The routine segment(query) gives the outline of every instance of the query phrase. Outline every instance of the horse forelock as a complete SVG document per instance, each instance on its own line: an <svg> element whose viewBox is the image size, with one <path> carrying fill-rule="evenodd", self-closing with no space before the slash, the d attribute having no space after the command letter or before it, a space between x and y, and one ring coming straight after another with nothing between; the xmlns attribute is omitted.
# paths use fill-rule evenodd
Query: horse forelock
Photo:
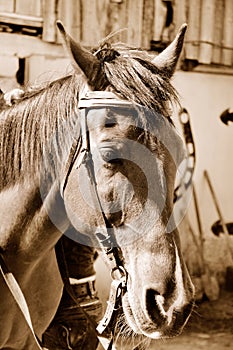
<svg viewBox="0 0 233 350"><path fill-rule="evenodd" d="M178 96L176 90L172 85L168 76L151 62L151 59L147 52L136 50L130 50L122 46L120 47L107 44L107 48L97 48L95 53L99 60L101 61L104 72L108 82L122 97L128 100L131 100L145 107L150 108L166 117L170 115L170 111L168 107L169 103L178 102Z"/></svg>

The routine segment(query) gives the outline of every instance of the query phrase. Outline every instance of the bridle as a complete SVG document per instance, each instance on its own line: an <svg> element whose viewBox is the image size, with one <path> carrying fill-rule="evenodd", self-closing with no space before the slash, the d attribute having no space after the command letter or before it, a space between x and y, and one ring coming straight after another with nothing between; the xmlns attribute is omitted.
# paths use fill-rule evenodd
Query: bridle
<svg viewBox="0 0 233 350"><path fill-rule="evenodd" d="M121 299L127 289L127 271L125 271L121 250L117 245L112 226L105 214L98 194L93 161L90 145L90 138L87 122L87 115L89 110L93 108L107 107L132 106L131 102L121 99L114 93L107 91L93 91L87 90L79 99L78 107L80 119L81 141L75 151L74 155L69 163L68 171L63 179L61 186L61 193L64 194L71 169L78 169L82 164L86 167L93 194L105 226L105 230L95 234L95 240L98 246L102 251L110 266L112 280L107 308L104 316L97 327L97 335L105 350L114 349L113 338L113 333L107 342L106 338L101 336L106 330L110 331L114 328L118 311L121 307ZM184 136L188 153L188 159L194 159L193 168L189 165L187 171L190 176L184 186L186 191L191 184L194 166L195 164L195 149L190 124L190 117L184 122L181 117L182 113L188 113L184 108L179 113L181 123L183 127ZM174 192L174 201L179 200L182 196L179 189L183 186L184 178ZM190 151L190 145L193 145L192 151Z"/></svg>
<svg viewBox="0 0 233 350"><path fill-rule="evenodd" d="M116 241L113 231L113 227L106 216L103 209L98 193L93 160L90 145L90 138L87 122L88 111L94 108L128 106L132 107L132 103L126 100L122 100L115 94L109 91L90 91L88 90L79 97L78 111L80 120L80 125L81 139L76 146L72 159L68 161L67 171L61 183L61 193L63 197L70 173L73 169L76 170L83 166L86 168L93 197L104 222L104 229L94 235L94 242L102 252L111 270L112 283L110 289L109 298L104 316L97 326L97 336L105 350L114 349L112 328L114 329L117 315L121 307L121 300L127 288L127 272L124 267L123 259L121 250ZM104 335L105 331L112 333L108 340Z"/></svg>

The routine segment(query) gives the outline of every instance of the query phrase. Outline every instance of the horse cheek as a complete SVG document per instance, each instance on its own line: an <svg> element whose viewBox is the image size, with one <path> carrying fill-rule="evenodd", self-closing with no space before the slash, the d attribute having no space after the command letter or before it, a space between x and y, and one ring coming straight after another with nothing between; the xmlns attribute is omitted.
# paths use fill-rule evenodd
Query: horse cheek
<svg viewBox="0 0 233 350"><path fill-rule="evenodd" d="M64 201L66 210L68 217L72 224L80 233L89 234L94 232L97 226L98 218L98 212L90 197L88 190L85 185L85 181L83 181L83 185L84 186L80 187L80 177L84 174L79 174L78 170L74 170L69 176L68 182L64 194Z"/></svg>

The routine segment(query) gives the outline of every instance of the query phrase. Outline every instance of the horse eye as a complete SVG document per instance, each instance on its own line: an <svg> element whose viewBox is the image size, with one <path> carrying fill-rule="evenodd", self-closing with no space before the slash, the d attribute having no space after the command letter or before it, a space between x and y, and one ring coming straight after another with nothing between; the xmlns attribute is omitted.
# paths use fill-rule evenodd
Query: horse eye
<svg viewBox="0 0 233 350"><path fill-rule="evenodd" d="M116 122L112 121L113 122L108 121L110 122L105 123L105 127L107 128L111 128L115 126L116 124Z"/></svg>
<svg viewBox="0 0 233 350"><path fill-rule="evenodd" d="M113 111L107 110L107 116L105 120L104 127L107 128L114 128L112 127L116 126L117 122L115 115L111 112Z"/></svg>
<svg viewBox="0 0 233 350"><path fill-rule="evenodd" d="M117 123L116 118L112 115L110 116L108 116L105 121L105 128L110 128L114 127Z"/></svg>
<svg viewBox="0 0 233 350"><path fill-rule="evenodd" d="M118 150L110 149L105 148L107 149L102 149L100 152L102 158L105 162L113 164L115 163L119 163L121 161L119 157L119 155L117 151Z"/></svg>

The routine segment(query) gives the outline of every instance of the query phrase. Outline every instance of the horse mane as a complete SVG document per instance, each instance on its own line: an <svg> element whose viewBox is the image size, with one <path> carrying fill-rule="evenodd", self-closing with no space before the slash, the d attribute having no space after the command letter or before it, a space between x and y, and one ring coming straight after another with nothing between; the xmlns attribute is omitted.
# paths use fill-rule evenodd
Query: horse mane
<svg viewBox="0 0 233 350"><path fill-rule="evenodd" d="M35 178L35 175L40 176L42 169L42 160L45 167L54 166L53 173L56 174L59 163L70 150L72 144L77 136L79 138L79 130L77 125L78 119L76 114L78 99L77 100L80 82L80 77L75 74L57 80L44 87L35 89L28 92L12 106L4 109L0 114L0 168L1 188L20 179L24 180L26 176Z"/></svg>
<svg viewBox="0 0 233 350"><path fill-rule="evenodd" d="M41 159L47 168L52 165L54 169L53 177L59 174L60 165L64 166L64 162L68 157L73 143L79 136L79 119L77 115L78 105L78 95L84 80L81 75L76 73L57 80L42 87L26 92L24 96L11 107L4 108L0 114L0 121L1 125L0 132L0 187L2 188L19 179L25 180L25 176L34 177L41 173ZM104 90L109 86L125 99L135 102L167 117L169 116L168 102L177 102L177 95L168 78L152 63L146 53L113 46L105 42L98 48L92 51L101 62L101 66L104 73L105 80L98 84L98 90ZM98 81L98 76L94 79Z"/></svg>

